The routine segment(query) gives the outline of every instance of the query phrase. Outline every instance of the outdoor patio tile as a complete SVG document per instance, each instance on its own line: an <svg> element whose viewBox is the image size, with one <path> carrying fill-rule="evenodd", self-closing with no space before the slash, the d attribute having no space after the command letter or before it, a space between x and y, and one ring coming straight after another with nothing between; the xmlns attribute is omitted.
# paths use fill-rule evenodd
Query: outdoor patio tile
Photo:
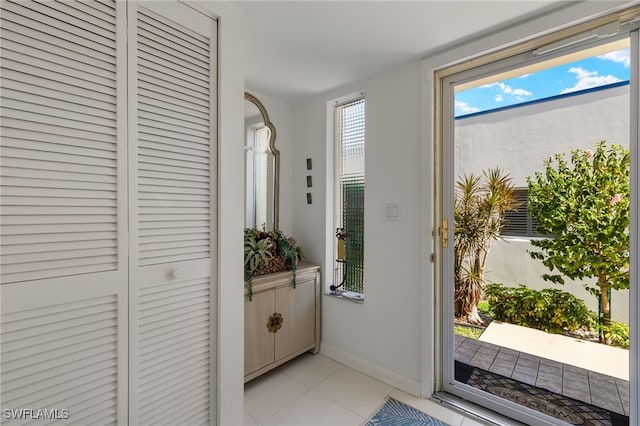
<svg viewBox="0 0 640 426"><path fill-rule="evenodd" d="M576 389L568 388L563 388L562 395L571 398L590 404L591 404L591 397L590 393Z"/></svg>
<svg viewBox="0 0 640 426"><path fill-rule="evenodd" d="M563 369L566 373L567 372L578 374L587 374L588 370L584 369L584 368L571 365L567 364L564 364Z"/></svg>
<svg viewBox="0 0 640 426"><path fill-rule="evenodd" d="M537 373L537 371L539 367L539 362L535 360L528 359L521 356L517 360L516 364L517 368L531 369L535 369Z"/></svg>
<svg viewBox="0 0 640 426"><path fill-rule="evenodd" d="M514 369L516 364L515 360L509 359L505 359L497 357L494 360L492 367L493 366L498 366L504 368L509 368L510 370Z"/></svg>
<svg viewBox="0 0 640 426"><path fill-rule="evenodd" d="M493 361L495 359L497 354L493 352L490 352L478 350L474 356L474 358L484 359Z"/></svg>
<svg viewBox="0 0 640 426"><path fill-rule="evenodd" d="M463 343L465 337L454 334L454 348L456 348L457 349L459 345Z"/></svg>
<svg viewBox="0 0 640 426"><path fill-rule="evenodd" d="M529 360L538 363L541 361L541 357L538 356L525 353L520 353L519 356L519 360Z"/></svg>
<svg viewBox="0 0 640 426"><path fill-rule="evenodd" d="M458 348L458 350L472 351L475 352L480 348L480 345L474 345L468 341L466 341L462 343L461 344Z"/></svg>
<svg viewBox="0 0 640 426"><path fill-rule="evenodd" d="M565 371L563 375L563 389L569 388L580 391L585 392L589 392L589 383L588 378L586 374L583 375L574 373L567 372Z"/></svg>
<svg viewBox="0 0 640 426"><path fill-rule="evenodd" d="M469 364L471 360L473 357L473 355L466 354L462 354L458 352L456 352L455 356L455 360L467 364Z"/></svg>
<svg viewBox="0 0 640 426"><path fill-rule="evenodd" d="M621 399L615 389L595 389L591 388L592 403L597 406L620 413L624 412L623 404Z"/></svg>
<svg viewBox="0 0 640 426"><path fill-rule="evenodd" d="M487 346L483 346L479 348L477 352L479 354L485 354L494 357L498 354L499 350L495 348Z"/></svg>
<svg viewBox="0 0 640 426"><path fill-rule="evenodd" d="M621 400L623 404L626 407L627 411L629 407L630 395L630 391L628 387L618 387L618 392Z"/></svg>
<svg viewBox="0 0 640 426"><path fill-rule="evenodd" d="M622 379L618 378L614 378L615 382L621 395L624 391L626 395L628 395L630 390L629 381Z"/></svg>
<svg viewBox="0 0 640 426"><path fill-rule="evenodd" d="M622 403L624 414L624 415L629 416L630 410L629 400L628 399L624 400L623 398Z"/></svg>
<svg viewBox="0 0 640 426"><path fill-rule="evenodd" d="M515 369L515 362L513 361L496 358L492 364L492 368L496 368L507 369L510 371L510 375Z"/></svg>
<svg viewBox="0 0 640 426"><path fill-rule="evenodd" d="M614 392L618 395L617 387L614 381L607 381L595 380L590 377L589 383L589 387L592 394L606 394Z"/></svg>
<svg viewBox="0 0 640 426"><path fill-rule="evenodd" d="M588 371L588 374L590 381L603 382L615 383L615 378L604 374L593 371Z"/></svg>
<svg viewBox="0 0 640 426"><path fill-rule="evenodd" d="M455 348L455 351L473 351L473 352L477 351L477 348L467 344L467 342L462 342L460 345Z"/></svg>
<svg viewBox="0 0 640 426"><path fill-rule="evenodd" d="M489 358L475 355L472 359L471 359L469 363L473 366L486 370L490 370L489 369L493 362L493 358Z"/></svg>
<svg viewBox="0 0 640 426"><path fill-rule="evenodd" d="M511 376L511 378L518 381L529 385L534 386L536 382L537 376L534 372L534 374L527 374L527 372L519 371L514 371Z"/></svg>
<svg viewBox="0 0 640 426"><path fill-rule="evenodd" d="M516 362L518 358L518 352L516 351L505 348L501 348L503 349L500 349L496 357L498 359L506 360L511 361L515 364L515 360Z"/></svg>
<svg viewBox="0 0 640 426"><path fill-rule="evenodd" d="M517 361L517 356L514 356L510 354L500 352L495 356L496 362L507 363L512 364L514 367Z"/></svg>
<svg viewBox="0 0 640 426"><path fill-rule="evenodd" d="M493 363L489 369L490 372L507 377L511 377L511 376L513 372L513 367L508 365L504 365Z"/></svg>
<svg viewBox="0 0 640 426"><path fill-rule="evenodd" d="M477 341L479 340L473 339L465 338L463 342L463 344L467 347L472 347L476 349L477 349L483 345L483 342Z"/></svg>
<svg viewBox="0 0 640 426"><path fill-rule="evenodd" d="M624 414L624 409L622 403L618 398L613 399L609 398L605 398L603 395L597 396L592 393L592 404L598 407L603 408L617 413Z"/></svg>
<svg viewBox="0 0 640 426"><path fill-rule="evenodd" d="M553 368L557 369L562 370L563 366L563 364L557 361L551 360L544 358L540 358L540 363L541 367L544 366L547 368Z"/></svg>
<svg viewBox="0 0 640 426"><path fill-rule="evenodd" d="M479 348L472 345L470 345L465 342L465 343L461 344L456 350L457 353L474 356L476 352L477 352Z"/></svg>
<svg viewBox="0 0 640 426"><path fill-rule="evenodd" d="M514 374L524 375L531 376L535 378L536 378L538 374L538 370L537 366L528 366L520 364L516 364L515 368L514 369Z"/></svg>
<svg viewBox="0 0 640 426"><path fill-rule="evenodd" d="M538 376L535 385L537 387L543 388L556 393L561 394L562 390L562 385L561 381L546 378Z"/></svg>
<svg viewBox="0 0 640 426"><path fill-rule="evenodd" d="M522 372L528 374L537 376L538 372L538 366L536 365L529 365L520 363L516 363L514 369L514 371Z"/></svg>
<svg viewBox="0 0 640 426"><path fill-rule="evenodd" d="M557 377L561 382L562 379L562 367L552 366L548 365L540 364L538 371L538 375L549 376Z"/></svg>
<svg viewBox="0 0 640 426"><path fill-rule="evenodd" d="M540 360L540 365L539 370L542 372L548 372L554 374L562 374L562 364L558 362L553 361L552 363L546 362L545 363L544 358Z"/></svg>

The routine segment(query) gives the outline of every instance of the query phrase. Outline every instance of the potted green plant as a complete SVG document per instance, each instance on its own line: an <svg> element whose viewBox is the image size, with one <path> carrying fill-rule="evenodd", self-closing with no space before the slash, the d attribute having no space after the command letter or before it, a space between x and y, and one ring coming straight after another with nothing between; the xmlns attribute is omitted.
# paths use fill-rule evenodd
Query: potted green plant
<svg viewBox="0 0 640 426"><path fill-rule="evenodd" d="M287 237L283 232L278 230L270 231L264 231L254 228L246 228L244 232L244 277L247 287L249 300L252 300L252 278L255 276L288 270L293 272L293 286L296 287L296 273L298 261L303 259L304 255L302 249L292 237Z"/></svg>

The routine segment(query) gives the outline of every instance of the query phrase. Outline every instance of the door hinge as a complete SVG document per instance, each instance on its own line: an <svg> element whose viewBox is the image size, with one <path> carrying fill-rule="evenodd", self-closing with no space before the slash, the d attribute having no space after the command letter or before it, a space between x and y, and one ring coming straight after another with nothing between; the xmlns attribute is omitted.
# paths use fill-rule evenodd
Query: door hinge
<svg viewBox="0 0 640 426"><path fill-rule="evenodd" d="M433 253L430 255L430 259L431 263L435 263L435 253Z"/></svg>

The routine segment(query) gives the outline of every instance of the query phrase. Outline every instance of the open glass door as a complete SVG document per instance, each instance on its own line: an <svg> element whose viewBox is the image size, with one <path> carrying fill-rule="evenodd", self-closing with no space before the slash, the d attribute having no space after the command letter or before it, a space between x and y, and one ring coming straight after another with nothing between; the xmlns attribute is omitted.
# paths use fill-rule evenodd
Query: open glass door
<svg viewBox="0 0 640 426"><path fill-rule="evenodd" d="M553 45L451 75L442 80L442 136L438 170L440 250L439 274L442 302L441 330L442 390L526 424L629 424L632 408L630 393L637 361L628 354L637 316L636 290L629 291L635 265L631 244L637 237L632 217L632 193L637 187L637 175L632 161L637 151L637 83L629 76L637 76L637 30L617 33L599 41L569 45Z"/></svg>

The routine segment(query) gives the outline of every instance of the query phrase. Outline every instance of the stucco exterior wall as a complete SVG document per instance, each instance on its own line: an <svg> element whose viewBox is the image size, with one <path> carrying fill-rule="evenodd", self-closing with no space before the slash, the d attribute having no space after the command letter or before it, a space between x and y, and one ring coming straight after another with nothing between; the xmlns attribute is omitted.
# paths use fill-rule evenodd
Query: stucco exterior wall
<svg viewBox="0 0 640 426"><path fill-rule="evenodd" d="M582 94L576 93L557 97L551 100L462 117L455 120L455 154L456 176L471 172L478 174L488 167L499 166L510 174L516 186L526 187L526 177L542 169L543 161L555 153L570 151L577 148L585 149L592 148L598 141L605 140L610 144L629 146L629 84L598 90L592 90Z"/></svg>

